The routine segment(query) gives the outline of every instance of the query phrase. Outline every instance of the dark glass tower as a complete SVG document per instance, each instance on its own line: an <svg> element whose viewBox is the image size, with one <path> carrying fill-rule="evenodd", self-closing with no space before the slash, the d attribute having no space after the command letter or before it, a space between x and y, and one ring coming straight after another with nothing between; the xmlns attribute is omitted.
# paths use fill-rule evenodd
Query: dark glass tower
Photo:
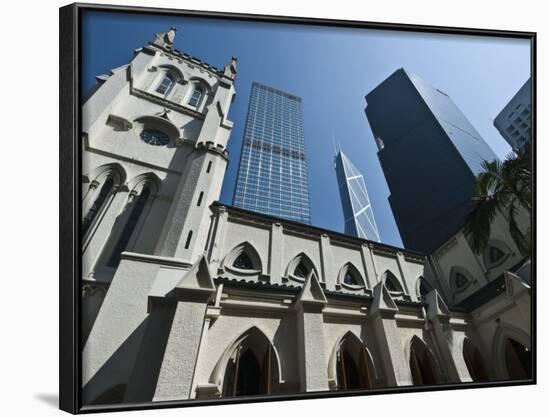
<svg viewBox="0 0 550 417"><path fill-rule="evenodd" d="M405 247L414 250L430 253L448 239L464 225L464 219L471 207L471 199L474 193L475 176L480 172L482 160L493 160L497 157L447 94L400 68L366 96L367 106L365 111L379 150L378 155L390 192L389 201Z"/></svg>
<svg viewBox="0 0 550 417"><path fill-rule="evenodd" d="M308 181L304 143L303 120L301 98L257 83L253 83L242 147L238 174L233 204L238 207L294 221L310 224Z"/></svg>

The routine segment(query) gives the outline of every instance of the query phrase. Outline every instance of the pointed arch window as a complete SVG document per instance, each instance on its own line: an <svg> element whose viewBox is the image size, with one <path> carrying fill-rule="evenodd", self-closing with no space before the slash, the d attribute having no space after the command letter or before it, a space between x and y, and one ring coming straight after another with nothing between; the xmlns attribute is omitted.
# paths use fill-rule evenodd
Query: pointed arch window
<svg viewBox="0 0 550 417"><path fill-rule="evenodd" d="M506 367L509 376L511 380L520 379L532 379L532 354L530 349L519 342L511 338L506 338L504 351L505 355Z"/></svg>
<svg viewBox="0 0 550 417"><path fill-rule="evenodd" d="M375 376L374 365L366 347L359 338L350 332L349 332L338 341L329 363L329 379L337 390L362 389L374 387Z"/></svg>
<svg viewBox="0 0 550 417"><path fill-rule="evenodd" d="M170 72L166 72L163 76L158 85L155 91L160 94L164 96L168 95L175 83L175 78Z"/></svg>
<svg viewBox="0 0 550 417"><path fill-rule="evenodd" d="M107 266L115 268L120 262L122 252L126 249L142 215L149 199L151 195L151 187L149 184L145 184L138 195L131 204L126 222L120 233L108 259Z"/></svg>
<svg viewBox="0 0 550 417"><path fill-rule="evenodd" d="M350 271L346 271L343 281L345 284L352 285L361 285L361 284L357 279Z"/></svg>
<svg viewBox="0 0 550 417"><path fill-rule="evenodd" d="M393 295L399 295L404 293L403 287L397 278L392 272L388 270L384 273L383 280L385 286L389 292Z"/></svg>
<svg viewBox="0 0 550 417"><path fill-rule="evenodd" d="M243 242L232 249L226 256L223 261L223 267L225 271L240 276L249 276L260 275L262 272L262 264L260 256L254 247L248 242Z"/></svg>
<svg viewBox="0 0 550 417"><path fill-rule="evenodd" d="M491 240L489 244L484 253L484 258L486 266L490 269L497 267L506 261L511 253L510 249L503 243L499 241Z"/></svg>
<svg viewBox="0 0 550 417"><path fill-rule="evenodd" d="M337 283L347 288L355 290L360 289L365 287L363 278L360 273L357 269L352 263L348 262L342 267L338 275Z"/></svg>
<svg viewBox="0 0 550 417"><path fill-rule="evenodd" d="M285 279L291 278L292 279L300 282L304 282L308 275L313 271L317 272L312 262L308 256L303 253L301 253L293 258L290 262L287 267Z"/></svg>
<svg viewBox="0 0 550 417"><path fill-rule="evenodd" d="M254 269L254 266L252 261L250 257L247 253L241 253L235 260L233 263L233 266L240 269L249 270Z"/></svg>
<svg viewBox="0 0 550 417"><path fill-rule="evenodd" d="M465 291L474 281L471 277L469 273L464 269L459 267L453 267L451 271L451 277L450 281L452 290L457 293Z"/></svg>
<svg viewBox="0 0 550 417"><path fill-rule="evenodd" d="M489 259L491 263L496 263L502 259L505 255L503 251L498 248L492 245L489 249Z"/></svg>
<svg viewBox="0 0 550 417"><path fill-rule="evenodd" d="M463 288L463 287L467 286L468 282L468 280L466 276L462 273L461 272L457 272L455 275L454 280L455 278L455 286L459 289Z"/></svg>
<svg viewBox="0 0 550 417"><path fill-rule="evenodd" d="M114 179L112 175L109 175L108 177L101 187L99 192L93 203L84 217L82 221L82 237L86 234L89 228L94 221L97 217L103 207L104 207L107 200L114 188Z"/></svg>
<svg viewBox="0 0 550 417"><path fill-rule="evenodd" d="M307 267L305 266L303 262L299 262L295 269L294 270L294 276L305 279L309 273L309 271Z"/></svg>
<svg viewBox="0 0 550 417"><path fill-rule="evenodd" d="M484 363L483 359L480 352L471 341L469 338L466 338L463 343L463 356L469 373L471 377L474 382L484 382L489 380L487 372Z"/></svg>
<svg viewBox="0 0 550 417"><path fill-rule="evenodd" d="M246 333L237 343L236 347L232 348L232 352L228 360L223 377L222 397L234 397L252 395L268 395L277 390L279 378L277 355L274 347L268 339L257 329L254 328Z"/></svg>
<svg viewBox="0 0 550 417"><path fill-rule="evenodd" d="M414 336L410 345L410 355L409 362L413 384L414 385L433 385L438 383L438 370L434 356L423 341L422 341L416 336Z"/></svg>
<svg viewBox="0 0 550 417"><path fill-rule="evenodd" d="M197 84L194 88L189 99L188 104L192 107L198 108L199 107L201 102L204 95L204 87L201 87L203 86Z"/></svg>

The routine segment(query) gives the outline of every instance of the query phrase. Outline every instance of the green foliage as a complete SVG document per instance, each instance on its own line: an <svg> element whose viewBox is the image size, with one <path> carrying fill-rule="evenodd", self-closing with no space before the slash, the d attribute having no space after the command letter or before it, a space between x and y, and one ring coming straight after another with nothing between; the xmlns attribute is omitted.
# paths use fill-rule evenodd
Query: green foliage
<svg viewBox="0 0 550 417"><path fill-rule="evenodd" d="M490 235L491 225L499 210L505 213L508 221L510 234L523 256L529 256L531 251L530 238L530 232L523 233L518 226L517 219L519 211L524 210L531 212L531 169L528 155L523 154L518 156L509 153L504 161L496 160L482 162L483 171L477 175L475 193L473 199L473 208L467 217L467 222L464 230L474 251L479 254L488 246Z"/></svg>

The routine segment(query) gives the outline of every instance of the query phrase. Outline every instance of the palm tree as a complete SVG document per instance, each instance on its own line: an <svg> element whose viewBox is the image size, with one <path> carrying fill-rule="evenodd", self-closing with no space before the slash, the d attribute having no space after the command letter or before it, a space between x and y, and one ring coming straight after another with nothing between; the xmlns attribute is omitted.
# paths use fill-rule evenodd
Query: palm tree
<svg viewBox="0 0 550 417"><path fill-rule="evenodd" d="M488 245L492 223L499 211L507 213L510 234L523 256L529 256L531 251L530 229L524 234L520 229L517 222L517 216L520 210L526 210L531 213L531 169L529 155L524 153L517 156L512 153L507 155L505 160L484 161L482 165L483 169L477 176L472 210L466 218L466 225L464 231L470 242L474 251L479 255Z"/></svg>

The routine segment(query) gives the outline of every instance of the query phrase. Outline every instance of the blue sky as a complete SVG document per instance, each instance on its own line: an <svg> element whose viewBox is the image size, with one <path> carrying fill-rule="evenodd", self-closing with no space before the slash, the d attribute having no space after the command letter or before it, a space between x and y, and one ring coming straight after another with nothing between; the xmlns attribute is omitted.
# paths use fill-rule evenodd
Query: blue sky
<svg viewBox="0 0 550 417"><path fill-rule="evenodd" d="M397 69L403 67L449 95L500 158L512 150L493 126L494 118L530 75L530 46L528 40L450 35L248 22L167 16L100 12L85 12L82 24L83 75L82 84L84 91L94 85L96 76L130 61L136 48L146 45L155 33L175 26L178 30L174 47L220 68L233 56L238 57L237 96L230 113L234 126L229 146L230 161L222 190L221 201L231 205L248 103L252 82L256 81L302 97L304 114L304 129L310 181L310 200L312 225L342 232L344 223L334 168L334 151L332 135L364 176L382 241L397 246L403 246L387 199L389 192L376 153L376 147L364 110L366 103L364 96Z"/></svg>

